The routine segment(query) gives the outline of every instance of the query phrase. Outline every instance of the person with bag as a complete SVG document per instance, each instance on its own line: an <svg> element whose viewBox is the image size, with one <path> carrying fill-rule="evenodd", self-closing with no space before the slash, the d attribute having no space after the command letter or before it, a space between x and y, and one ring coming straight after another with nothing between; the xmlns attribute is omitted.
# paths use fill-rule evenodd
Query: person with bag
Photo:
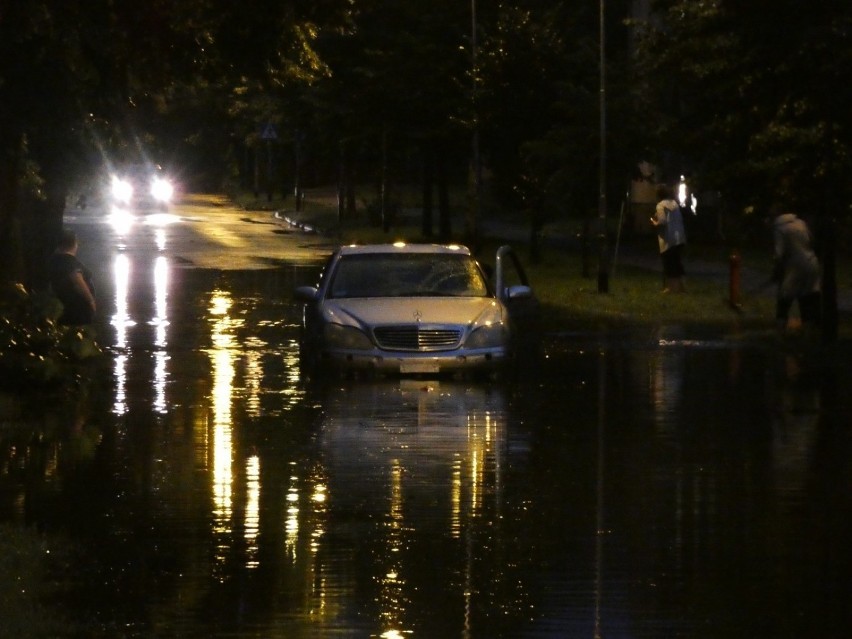
<svg viewBox="0 0 852 639"><path fill-rule="evenodd" d="M686 240L686 236L682 213L679 204L673 197L672 191L669 186L661 184L656 189L657 201L655 214L650 220L657 232L659 248L662 262L664 281L663 293L678 292L685 292L684 278L685 272L682 255Z"/></svg>

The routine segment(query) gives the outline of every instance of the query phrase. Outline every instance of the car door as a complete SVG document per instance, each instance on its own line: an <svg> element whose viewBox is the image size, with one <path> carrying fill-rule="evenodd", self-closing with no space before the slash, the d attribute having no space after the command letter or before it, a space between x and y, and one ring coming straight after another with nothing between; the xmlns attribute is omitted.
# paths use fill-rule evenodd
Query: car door
<svg viewBox="0 0 852 639"><path fill-rule="evenodd" d="M507 307L513 322L517 323L532 321L538 314L539 304L518 256L510 246L504 245L498 249L495 260L495 287L497 296Z"/></svg>

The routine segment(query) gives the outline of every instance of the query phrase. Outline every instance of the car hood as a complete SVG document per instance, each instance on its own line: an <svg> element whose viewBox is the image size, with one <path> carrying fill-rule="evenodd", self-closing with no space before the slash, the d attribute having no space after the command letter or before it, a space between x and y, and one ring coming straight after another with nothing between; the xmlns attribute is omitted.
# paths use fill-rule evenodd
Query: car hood
<svg viewBox="0 0 852 639"><path fill-rule="evenodd" d="M328 321L346 325L371 326L421 323L422 324L436 324L473 325L488 322L498 322L505 321L505 311L502 303L493 298L444 298L425 297L416 299L408 298L354 298L327 300L323 305L323 312Z"/></svg>

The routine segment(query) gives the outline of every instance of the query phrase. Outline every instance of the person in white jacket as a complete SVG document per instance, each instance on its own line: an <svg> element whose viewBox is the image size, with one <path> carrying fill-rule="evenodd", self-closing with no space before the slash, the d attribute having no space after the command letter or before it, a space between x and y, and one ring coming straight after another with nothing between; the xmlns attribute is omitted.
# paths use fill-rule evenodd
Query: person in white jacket
<svg viewBox="0 0 852 639"><path fill-rule="evenodd" d="M665 185L658 185L657 190L657 203L654 216L650 220L657 232L659 248L663 266L664 284L663 293L685 292L684 278L685 270L683 264L682 254L686 241L686 236L681 209L678 203L673 197L671 188Z"/></svg>
<svg viewBox="0 0 852 639"><path fill-rule="evenodd" d="M811 330L819 326L821 305L820 292L820 264L813 248L813 238L806 223L782 204L775 204L770 208L771 223L774 245L774 260L773 279L777 284L776 321L779 329L785 331L788 325L790 311L794 302L798 303L802 325L807 330Z"/></svg>

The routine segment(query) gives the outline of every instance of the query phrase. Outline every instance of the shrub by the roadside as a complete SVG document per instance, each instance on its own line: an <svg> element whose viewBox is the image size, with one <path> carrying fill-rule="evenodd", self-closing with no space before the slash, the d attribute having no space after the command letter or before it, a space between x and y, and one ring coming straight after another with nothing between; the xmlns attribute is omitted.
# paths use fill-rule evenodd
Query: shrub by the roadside
<svg viewBox="0 0 852 639"><path fill-rule="evenodd" d="M101 350L88 327L69 327L60 325L57 321L62 311L61 303L54 297L46 293L31 293L20 283L6 284L0 291L0 386L7 388L22 388L56 385L77 380L79 363L101 354Z"/></svg>

